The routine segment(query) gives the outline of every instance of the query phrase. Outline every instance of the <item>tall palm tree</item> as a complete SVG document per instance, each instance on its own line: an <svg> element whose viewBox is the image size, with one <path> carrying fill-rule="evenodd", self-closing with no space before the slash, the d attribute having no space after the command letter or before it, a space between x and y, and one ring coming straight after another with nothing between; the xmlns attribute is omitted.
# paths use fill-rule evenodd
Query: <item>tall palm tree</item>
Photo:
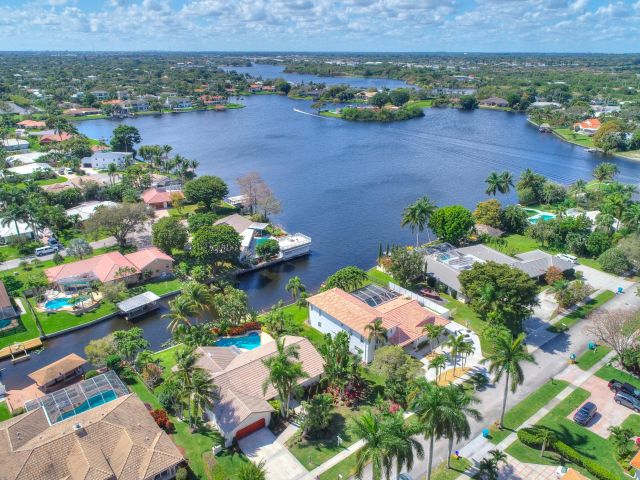
<svg viewBox="0 0 640 480"><path fill-rule="evenodd" d="M424 457L424 450L420 442L413 436L419 432L416 426L407 424L403 415L401 412L397 412L385 419L384 428L388 433L388 437L389 448L392 458L395 458L397 471L396 476L398 476L405 465L407 470L412 470L414 461L414 452L421 461Z"/></svg>
<svg viewBox="0 0 640 480"><path fill-rule="evenodd" d="M466 364L467 358L474 353L475 353L476 348L474 343L470 342L464 342L459 350L462 360L462 367L464 368Z"/></svg>
<svg viewBox="0 0 640 480"><path fill-rule="evenodd" d="M445 355L439 354L429 361L428 369L434 369L436 373L436 381L437 381L440 371L445 368L447 363Z"/></svg>
<svg viewBox="0 0 640 480"><path fill-rule="evenodd" d="M269 384L273 385L279 396L281 401L281 414L285 419L288 415L292 392L297 389L299 380L309 376L303 369L302 363L298 361L299 357L299 349L298 345L285 345L285 339L281 337L275 340L277 348L275 354L263 360L263 364L267 367L268 375L265 379L262 386L263 394L267 391Z"/></svg>
<svg viewBox="0 0 640 480"><path fill-rule="evenodd" d="M596 216L595 222L595 229L600 232L610 235L614 232L614 224L616 220L614 216L608 213L601 213Z"/></svg>
<svg viewBox="0 0 640 480"><path fill-rule="evenodd" d="M523 362L536 363L534 357L528 352L524 343L525 338L525 334L521 333L515 338L510 334L497 335L494 339L493 350L486 358L482 360L482 363L489 362L489 372L494 374L495 382L499 382L505 375L505 384L500 421L500 428L503 428L504 416L509 388L513 394L518 386L524 384L524 375L521 364Z"/></svg>
<svg viewBox="0 0 640 480"><path fill-rule="evenodd" d="M622 216L622 220L625 226L630 229L636 231L640 230L640 203L634 203L629 205L625 211Z"/></svg>
<svg viewBox="0 0 640 480"><path fill-rule="evenodd" d="M372 468L373 480L381 480L384 473L387 479L392 469L392 457L390 449L388 448L389 438L389 432L385 429L381 418L367 409L363 415L353 420L353 431L355 436L364 440L365 444L356 454L356 470L355 474L356 478L361 479L365 466L370 463Z"/></svg>
<svg viewBox="0 0 640 480"><path fill-rule="evenodd" d="M109 177L111 185L113 186L115 177L117 175L118 169L117 165L114 163L110 163L107 168L108 177Z"/></svg>
<svg viewBox="0 0 640 480"><path fill-rule="evenodd" d="M587 183L586 181L582 179L577 179L569 188L569 190L573 197L575 202L577 202L577 200L582 194L586 193Z"/></svg>
<svg viewBox="0 0 640 480"><path fill-rule="evenodd" d="M8 204L0 213L0 222L4 228L12 223L14 223L16 230L16 235L20 237L19 222L23 222L26 218L27 214L25 210L24 205L20 204Z"/></svg>
<svg viewBox="0 0 640 480"><path fill-rule="evenodd" d="M374 321L366 325L364 329L368 336L367 337L369 342L373 342L374 350L376 349L379 343L384 344L387 340L387 330L382 324L382 318L376 318Z"/></svg>
<svg viewBox="0 0 640 480"><path fill-rule="evenodd" d="M445 435L448 440L448 447L447 468L451 468L450 460L452 455L454 440L458 442L463 439L468 439L471 433L468 417L470 417L477 421L481 419L482 417L479 411L471 406L480 402L475 396L466 392L461 385L457 385L451 384L445 388L445 393L449 408L444 411L445 429L446 433Z"/></svg>
<svg viewBox="0 0 640 480"><path fill-rule="evenodd" d="M504 194L509 193L511 188L514 187L513 179L513 175L511 172L507 171L503 171L500 175L500 184L502 188L500 192Z"/></svg>
<svg viewBox="0 0 640 480"><path fill-rule="evenodd" d="M451 334L447 340L444 345L450 349L450 354L452 358L453 364L453 372L454 376L455 376L458 359L460 353L463 348L466 341L464 335L462 334L455 335Z"/></svg>
<svg viewBox="0 0 640 480"><path fill-rule="evenodd" d="M595 180L599 182L603 182L612 181L619 172L617 165L609 162L602 162L595 167L593 171L593 176Z"/></svg>
<svg viewBox="0 0 640 480"><path fill-rule="evenodd" d="M499 174L493 170L485 180L487 187L485 193L488 195L493 195L495 196L501 187L501 180Z"/></svg>
<svg viewBox="0 0 640 480"><path fill-rule="evenodd" d="M218 391L208 372L202 369L197 369L194 373L191 380L191 385L192 399L194 411L194 417L198 418L202 414L208 409L212 409L215 401L219 399Z"/></svg>
<svg viewBox="0 0 640 480"><path fill-rule="evenodd" d="M426 333L428 339L430 343L434 340L438 340L444 331L445 330L444 326L440 325L432 324L428 324L423 327L423 333Z"/></svg>
<svg viewBox="0 0 640 480"><path fill-rule="evenodd" d="M431 216L435 211L437 207L427 196L423 196L415 202L404 209L402 216L401 225L402 227L409 226L411 230L416 236L416 246L419 246L419 235L425 228L428 223Z"/></svg>
<svg viewBox="0 0 640 480"><path fill-rule="evenodd" d="M538 438L542 441L540 457L541 456L542 458L547 447L555 438L555 432L547 427L539 427L537 430L537 434Z"/></svg>
<svg viewBox="0 0 640 480"><path fill-rule="evenodd" d="M188 299L192 306L194 311L194 313L203 314L211 310L213 296L211 290L204 284L194 281L190 281L184 284L181 296L183 296Z"/></svg>
<svg viewBox="0 0 640 480"><path fill-rule="evenodd" d="M162 318L169 318L170 322L167 328L174 334L179 332L185 328L191 326L191 322L190 318L195 314L195 308L191 300L187 296L179 295L173 300L169 302L169 313L163 315Z"/></svg>
<svg viewBox="0 0 640 480"><path fill-rule="evenodd" d="M175 376L181 384L185 388L187 404L187 411L189 414L189 418L190 426L192 423L192 415L191 406L192 394L193 380L196 373L200 368L195 365L199 357L193 350L185 348L180 348L175 351L176 365Z"/></svg>
<svg viewBox="0 0 640 480"><path fill-rule="evenodd" d="M294 302L296 302L301 293L306 291L306 288L298 276L293 276L295 277L290 278L285 286L285 290L290 293Z"/></svg>
<svg viewBox="0 0 640 480"><path fill-rule="evenodd" d="M415 414L418 421L418 427L423 435L429 439L429 457L427 473L427 480L431 479L432 464L435 439L443 437L446 433L447 422L445 420L445 413L450 408L447 396L444 388L420 378L416 383L416 389L410 396L410 408Z"/></svg>

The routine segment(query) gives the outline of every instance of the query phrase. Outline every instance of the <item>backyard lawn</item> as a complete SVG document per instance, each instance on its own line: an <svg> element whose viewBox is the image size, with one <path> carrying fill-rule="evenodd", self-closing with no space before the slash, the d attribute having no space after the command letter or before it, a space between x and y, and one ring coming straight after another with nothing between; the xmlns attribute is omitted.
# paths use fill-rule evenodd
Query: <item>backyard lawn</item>
<svg viewBox="0 0 640 480"><path fill-rule="evenodd" d="M556 333L564 332L580 320L585 318L592 312L597 309L605 303L615 297L615 294L611 291L606 290L597 296L575 310L555 324L547 328L548 331Z"/></svg>
<svg viewBox="0 0 640 480"><path fill-rule="evenodd" d="M21 316L20 321L25 329L7 336L0 337L0 348L4 348L17 342L22 342L34 338L39 337L39 331L32 315L30 312Z"/></svg>
<svg viewBox="0 0 640 480"><path fill-rule="evenodd" d="M515 431L529 418L544 406L567 386L569 382L558 380L554 380L553 382L549 381L537 390L532 393L522 401L506 412L504 423L504 428L500 430L493 428L491 430L491 443L498 444L514 431Z"/></svg>
<svg viewBox="0 0 640 480"><path fill-rule="evenodd" d="M66 311L62 311L54 313L38 312L37 314L45 334L51 334L69 328L88 323L97 319L116 312L117 308L114 304L103 301L96 310L77 316L72 313ZM35 309L36 304L35 297L28 300Z"/></svg>
<svg viewBox="0 0 640 480"><path fill-rule="evenodd" d="M592 137L585 135L579 134L568 128L557 128L553 129L554 133L555 133L567 141L574 144L589 148L593 148L593 141Z"/></svg>
<svg viewBox="0 0 640 480"><path fill-rule="evenodd" d="M149 283L141 285L144 289L152 292L160 296L181 290L182 286L182 280L175 278L174 279Z"/></svg>
<svg viewBox="0 0 640 480"><path fill-rule="evenodd" d="M8 419L12 417L11 413L9 411L6 401L2 401L1 403L0 401L0 422Z"/></svg>

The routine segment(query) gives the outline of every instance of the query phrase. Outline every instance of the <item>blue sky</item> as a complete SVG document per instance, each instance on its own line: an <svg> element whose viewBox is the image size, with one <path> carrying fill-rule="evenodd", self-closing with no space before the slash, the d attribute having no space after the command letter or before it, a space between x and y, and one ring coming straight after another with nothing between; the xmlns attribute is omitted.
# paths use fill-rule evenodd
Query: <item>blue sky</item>
<svg viewBox="0 0 640 480"><path fill-rule="evenodd" d="M640 52L640 0L217 0L0 0L0 50L102 50L309 51L393 51L582 52Z"/></svg>

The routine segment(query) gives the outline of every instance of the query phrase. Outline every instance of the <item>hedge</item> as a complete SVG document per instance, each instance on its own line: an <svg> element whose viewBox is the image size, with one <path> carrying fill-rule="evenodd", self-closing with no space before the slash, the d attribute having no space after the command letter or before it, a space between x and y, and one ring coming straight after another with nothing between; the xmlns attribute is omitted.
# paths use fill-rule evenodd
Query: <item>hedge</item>
<svg viewBox="0 0 640 480"><path fill-rule="evenodd" d="M618 480L618 476L602 466L596 461L590 459L584 456L570 446L559 440L554 440L548 444L548 449L554 451L567 460L586 469L599 480ZM539 430L534 427L518 430L517 435L520 442L532 448L541 448L542 444L542 440L539 434Z"/></svg>

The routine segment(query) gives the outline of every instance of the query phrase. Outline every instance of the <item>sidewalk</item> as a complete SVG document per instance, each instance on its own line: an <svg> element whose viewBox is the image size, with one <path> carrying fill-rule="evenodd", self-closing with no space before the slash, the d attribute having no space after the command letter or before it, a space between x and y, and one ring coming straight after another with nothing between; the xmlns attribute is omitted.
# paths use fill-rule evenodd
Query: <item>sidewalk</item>
<svg viewBox="0 0 640 480"><path fill-rule="evenodd" d="M364 440L360 439L349 447L345 449L305 475L297 478L296 480L315 480L320 475L359 450L364 446L365 442Z"/></svg>
<svg viewBox="0 0 640 480"><path fill-rule="evenodd" d="M611 352L589 369L578 374L574 379L570 381L570 384L533 415L523 422L518 429L533 426L563 400L569 396L573 391L584 383L597 371L605 365L615 356L615 352ZM468 478L472 478L477 472L477 466L482 459L488 454L489 450L495 449L504 450L512 444L517 438L517 432L513 432L497 445L496 445L480 435L472 440L460 450L461 456L467 458L472 461L473 465L465 472L458 477L458 480L462 480ZM560 375L563 376L567 370L573 370L574 365L568 365ZM565 379L570 378L570 376L566 376Z"/></svg>

